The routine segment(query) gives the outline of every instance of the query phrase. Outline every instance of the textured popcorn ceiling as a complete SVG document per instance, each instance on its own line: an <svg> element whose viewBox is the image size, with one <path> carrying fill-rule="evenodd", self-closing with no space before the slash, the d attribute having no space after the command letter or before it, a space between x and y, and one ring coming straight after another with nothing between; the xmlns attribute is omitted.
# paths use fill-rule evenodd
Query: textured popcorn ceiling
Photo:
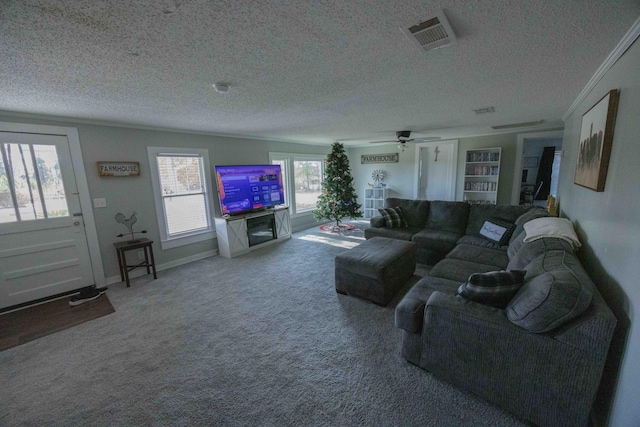
<svg viewBox="0 0 640 427"><path fill-rule="evenodd" d="M490 126L544 120L536 129L562 126L561 118L600 65L640 15L640 4L635 0L613 1L451 0L447 1L389 0L164 0L150 1L114 0L0 0L0 111L43 114L95 121L323 144L343 139L347 145L363 145L372 140L393 139L395 130L414 129L414 136L456 137L491 133ZM430 17L443 8L458 38L458 44L429 52L419 51L400 30ZM230 84L229 94L219 94L210 86L217 81ZM475 115L473 109L495 106L495 114Z"/></svg>

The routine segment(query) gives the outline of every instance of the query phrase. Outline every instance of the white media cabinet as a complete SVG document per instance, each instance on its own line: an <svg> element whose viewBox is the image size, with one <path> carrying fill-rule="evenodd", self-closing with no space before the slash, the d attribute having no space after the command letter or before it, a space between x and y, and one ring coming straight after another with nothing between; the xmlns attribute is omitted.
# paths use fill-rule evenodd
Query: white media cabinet
<svg viewBox="0 0 640 427"><path fill-rule="evenodd" d="M265 246L291 238L291 227L288 207L279 207L262 211L238 215L215 218L215 223L219 252L223 257L231 258ZM248 225L253 221L257 221L259 226L269 222L271 216L273 219L273 237L263 242L252 243L249 234L250 231ZM264 234L265 230L260 231L258 228L256 234Z"/></svg>

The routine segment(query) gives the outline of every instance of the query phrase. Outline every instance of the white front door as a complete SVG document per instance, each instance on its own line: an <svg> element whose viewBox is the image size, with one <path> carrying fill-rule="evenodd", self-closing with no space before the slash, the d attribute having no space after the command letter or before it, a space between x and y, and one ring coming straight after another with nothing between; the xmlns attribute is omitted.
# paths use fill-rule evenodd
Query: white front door
<svg viewBox="0 0 640 427"><path fill-rule="evenodd" d="M457 140L455 141L441 141L417 144L417 151L416 155L417 163L416 167L417 171L417 192L416 199L455 201L455 190L457 158Z"/></svg>
<svg viewBox="0 0 640 427"><path fill-rule="evenodd" d="M0 309L48 297L95 284L76 181L67 137L63 136L0 132L0 253Z"/></svg>

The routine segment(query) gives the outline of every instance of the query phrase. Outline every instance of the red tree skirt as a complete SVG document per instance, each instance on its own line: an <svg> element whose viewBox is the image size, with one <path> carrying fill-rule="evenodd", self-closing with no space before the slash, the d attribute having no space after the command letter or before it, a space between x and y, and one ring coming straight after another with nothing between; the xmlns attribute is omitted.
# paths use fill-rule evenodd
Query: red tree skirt
<svg viewBox="0 0 640 427"><path fill-rule="evenodd" d="M324 232L342 232L352 230L356 227L355 226L351 224L338 224L340 225L332 224L327 224L320 226L320 230Z"/></svg>

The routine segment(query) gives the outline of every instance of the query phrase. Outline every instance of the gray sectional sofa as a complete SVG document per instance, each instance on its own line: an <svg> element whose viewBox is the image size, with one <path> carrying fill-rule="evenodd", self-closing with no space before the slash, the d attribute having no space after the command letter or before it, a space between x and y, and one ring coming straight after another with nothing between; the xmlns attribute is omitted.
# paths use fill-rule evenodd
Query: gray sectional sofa
<svg viewBox="0 0 640 427"><path fill-rule="evenodd" d="M524 223L547 214L543 209L511 206L471 205L461 202L387 199L387 207L400 206L409 227L386 228L382 218L371 219L371 227L365 230L365 237L381 236L413 241L418 245L418 261L432 265L429 275L418 281L395 307L395 324L403 333L401 355L407 360L460 387L500 406L529 422L542 426L586 426L603 370L616 320L576 256L572 244L564 239L549 236L525 243ZM526 271L522 285L505 307L498 308L463 298L457 292L472 274L492 272L500 270ZM507 245L500 245L477 234L483 223L492 216L514 221L515 230Z"/></svg>

